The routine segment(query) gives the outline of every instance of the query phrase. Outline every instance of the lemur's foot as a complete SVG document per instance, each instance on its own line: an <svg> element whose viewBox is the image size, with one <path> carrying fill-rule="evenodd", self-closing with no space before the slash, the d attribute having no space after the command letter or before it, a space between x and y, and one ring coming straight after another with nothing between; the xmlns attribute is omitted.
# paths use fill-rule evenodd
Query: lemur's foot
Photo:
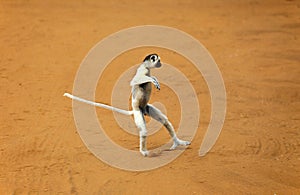
<svg viewBox="0 0 300 195"><path fill-rule="evenodd" d="M145 150L140 150L141 153L144 157L149 156L149 151Z"/></svg>
<svg viewBox="0 0 300 195"><path fill-rule="evenodd" d="M179 140L174 141L174 142L171 148L170 149L170 150L174 150L177 146L182 145L182 146L186 146L191 144L191 142L182 140L177 139Z"/></svg>

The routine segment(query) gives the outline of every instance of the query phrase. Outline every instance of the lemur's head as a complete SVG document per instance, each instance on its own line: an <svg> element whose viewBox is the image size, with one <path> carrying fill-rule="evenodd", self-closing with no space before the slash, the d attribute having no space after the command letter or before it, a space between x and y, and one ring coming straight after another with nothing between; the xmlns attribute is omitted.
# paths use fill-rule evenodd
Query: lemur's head
<svg viewBox="0 0 300 195"><path fill-rule="evenodd" d="M160 57L156 54L151 54L147 56L146 56L143 62L145 64L146 68L158 68L162 66L160 61Z"/></svg>

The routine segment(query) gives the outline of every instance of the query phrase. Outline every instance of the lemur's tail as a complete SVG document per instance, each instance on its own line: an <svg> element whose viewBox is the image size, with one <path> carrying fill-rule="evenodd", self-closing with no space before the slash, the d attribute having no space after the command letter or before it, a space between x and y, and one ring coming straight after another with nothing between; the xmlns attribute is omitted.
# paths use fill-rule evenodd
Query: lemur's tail
<svg viewBox="0 0 300 195"><path fill-rule="evenodd" d="M105 105L107 104L97 103L92 101L86 100L82 98L72 95L68 93L64 93L63 97L64 96L65 96L74 100L85 103L91 105L107 109L113 111L115 111L122 114L127 115L132 115L133 113L133 111L129 111L113 107L114 106Z"/></svg>

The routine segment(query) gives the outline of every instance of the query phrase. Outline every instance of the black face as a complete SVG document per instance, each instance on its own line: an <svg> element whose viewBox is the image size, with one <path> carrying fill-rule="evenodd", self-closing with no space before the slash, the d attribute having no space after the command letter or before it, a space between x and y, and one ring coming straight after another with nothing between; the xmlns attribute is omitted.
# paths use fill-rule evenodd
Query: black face
<svg viewBox="0 0 300 195"><path fill-rule="evenodd" d="M157 67L158 68L162 66L160 60L156 63L155 67Z"/></svg>
<svg viewBox="0 0 300 195"><path fill-rule="evenodd" d="M151 54L147 56L146 56L143 62L147 61L152 62L150 63L154 66L151 67L155 67L158 68L162 66L162 64L161 64L159 56L156 54Z"/></svg>

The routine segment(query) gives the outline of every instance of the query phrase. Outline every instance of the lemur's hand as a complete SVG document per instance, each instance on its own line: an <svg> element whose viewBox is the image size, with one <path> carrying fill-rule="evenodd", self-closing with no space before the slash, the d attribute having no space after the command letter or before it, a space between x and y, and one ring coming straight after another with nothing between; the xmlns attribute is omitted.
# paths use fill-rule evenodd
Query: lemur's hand
<svg viewBox="0 0 300 195"><path fill-rule="evenodd" d="M155 77L152 77L153 81L153 83L158 90L160 90L160 85L158 81Z"/></svg>

